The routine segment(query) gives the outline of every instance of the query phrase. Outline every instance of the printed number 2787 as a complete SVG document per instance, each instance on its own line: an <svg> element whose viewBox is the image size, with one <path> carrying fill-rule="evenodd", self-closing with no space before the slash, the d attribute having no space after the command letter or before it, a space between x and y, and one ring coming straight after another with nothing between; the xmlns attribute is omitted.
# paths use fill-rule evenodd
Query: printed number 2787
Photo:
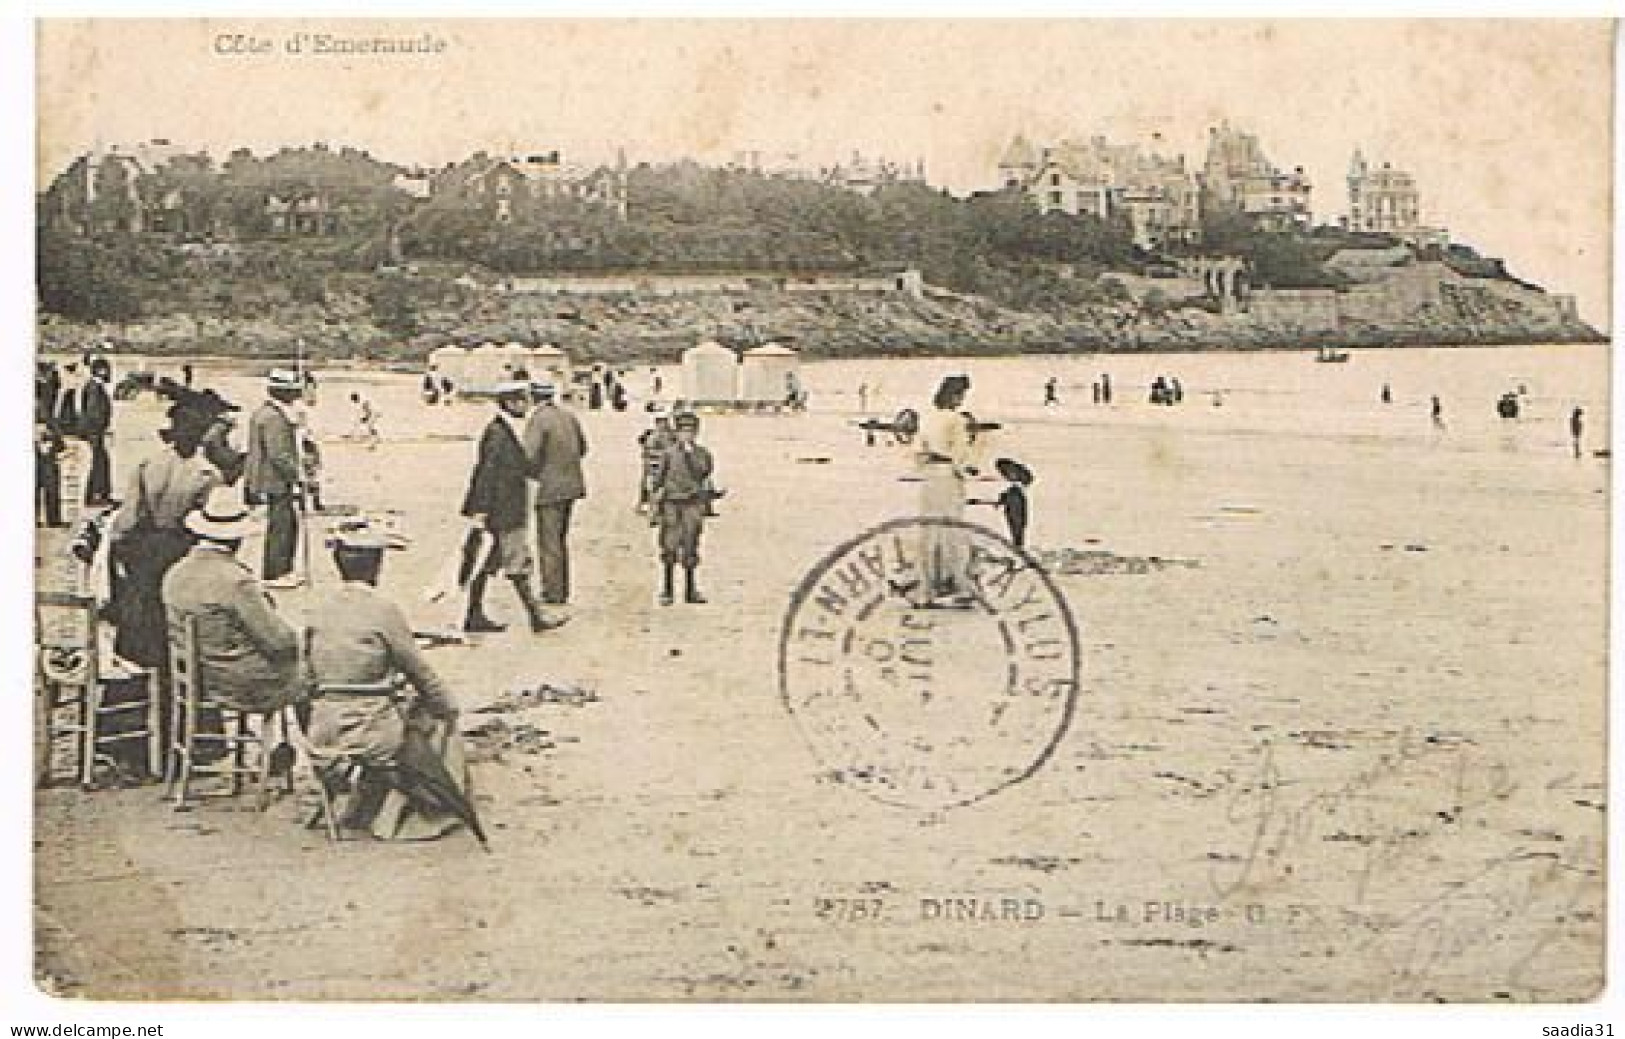
<svg viewBox="0 0 1625 1039"><path fill-rule="evenodd" d="M816 916L820 919L838 922L872 922L880 919L884 906L883 900L876 898L863 899L818 897L814 900Z"/></svg>

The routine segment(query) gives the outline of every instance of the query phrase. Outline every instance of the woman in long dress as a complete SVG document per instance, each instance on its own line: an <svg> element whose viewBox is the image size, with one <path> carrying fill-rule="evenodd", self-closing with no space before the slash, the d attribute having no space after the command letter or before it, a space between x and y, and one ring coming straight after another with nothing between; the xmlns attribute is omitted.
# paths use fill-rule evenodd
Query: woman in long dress
<svg viewBox="0 0 1625 1039"><path fill-rule="evenodd" d="M162 580L170 567L189 552L194 540L185 526L186 515L200 506L220 479L218 471L200 454L200 444L211 420L198 410L177 404L168 412L169 426L158 433L166 449L140 462L132 475L123 502L111 521L109 536L113 562L118 571L117 617L118 621L117 651L122 658L147 668L158 668L167 657L167 632L161 593Z"/></svg>
<svg viewBox="0 0 1625 1039"><path fill-rule="evenodd" d="M168 411L169 426L159 433L166 450L137 464L121 505L112 518L108 531L113 613L117 622L113 649L119 657L153 673L159 705L160 745L168 746L167 729L171 719L168 673L168 636L162 588L166 573L191 550L195 539L185 526L186 516L201 505L220 480L218 471L201 455L200 443L212 420L206 413L179 403Z"/></svg>
<svg viewBox="0 0 1625 1039"><path fill-rule="evenodd" d="M965 479L976 474L971 464L971 441L967 420L961 412L971 384L968 376L956 375L944 377L933 399L933 407L922 417L915 458L922 481L919 511L921 518L962 521L966 498ZM921 542L923 580L913 596L914 605L923 606L963 599L969 591L966 581L966 545L964 531L954 526L926 524L922 529Z"/></svg>

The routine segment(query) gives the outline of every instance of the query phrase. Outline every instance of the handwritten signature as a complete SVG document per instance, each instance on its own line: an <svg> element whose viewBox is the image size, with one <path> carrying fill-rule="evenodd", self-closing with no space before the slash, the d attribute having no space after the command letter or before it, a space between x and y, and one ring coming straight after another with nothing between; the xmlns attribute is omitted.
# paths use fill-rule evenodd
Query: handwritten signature
<svg viewBox="0 0 1625 1039"><path fill-rule="evenodd" d="M1390 996L1425 995L1427 985L1441 970L1500 940L1511 955L1504 972L1493 979L1510 988L1525 984L1527 971L1536 958L1569 929L1589 892L1601 892L1601 870L1590 842L1580 842L1569 853L1520 849L1486 860L1480 869L1436 897L1411 906L1401 919L1373 927L1375 934L1360 948L1384 954L1390 967Z"/></svg>
<svg viewBox="0 0 1625 1039"><path fill-rule="evenodd" d="M1469 747L1454 743L1431 742L1407 731L1400 734L1394 746L1332 788L1319 790L1295 802L1277 764L1274 743L1262 743L1259 775L1234 790L1226 809L1227 820L1244 828L1250 843L1237 862L1220 864L1214 868L1213 885L1220 898L1292 878L1296 853L1311 842L1341 838L1361 848L1359 861L1351 873L1354 882L1353 901L1361 904L1381 876L1398 868L1426 839L1449 829L1488 804L1511 797L1517 786L1502 763L1475 761ZM1401 797L1403 785L1419 780L1439 789L1433 800Z"/></svg>
<svg viewBox="0 0 1625 1039"><path fill-rule="evenodd" d="M1509 799L1518 788L1505 764L1485 759L1468 744L1418 738L1407 731L1389 749L1333 787L1293 797L1295 784L1282 775L1272 742L1260 745L1260 766L1252 781L1233 787L1226 807L1227 819L1240 827L1247 843L1242 855L1215 865L1210 880L1220 898L1321 880L1299 873L1309 849L1327 841L1347 842L1359 851L1347 873L1351 887L1337 903L1341 922L1369 933L1358 949L1383 958L1394 995L1425 992L1431 978L1475 949L1499 940L1512 958L1501 981L1509 987L1521 984L1529 965L1570 926L1588 891L1600 883L1589 840L1573 841L1562 851L1516 847L1476 861L1464 875L1432 878L1430 883L1403 867L1437 838L1457 831L1495 802ZM1372 908L1366 904L1373 893L1397 889L1407 894ZM1325 922L1313 913L1302 920Z"/></svg>

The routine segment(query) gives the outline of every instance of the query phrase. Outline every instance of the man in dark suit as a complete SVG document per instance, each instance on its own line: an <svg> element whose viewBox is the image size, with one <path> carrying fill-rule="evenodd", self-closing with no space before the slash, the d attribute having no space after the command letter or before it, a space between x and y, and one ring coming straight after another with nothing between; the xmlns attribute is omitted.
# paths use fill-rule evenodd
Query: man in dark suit
<svg viewBox="0 0 1625 1039"><path fill-rule="evenodd" d="M498 386L498 410L482 433L473 471L461 512L482 526L495 543L486 564L471 578L464 630L471 632L499 632L506 628L484 615L483 596L490 575L505 572L525 609L533 632L543 632L562 625L565 621L549 617L535 597L530 576L532 563L528 542L528 462L521 438L521 429L529 404L529 385L513 381Z"/></svg>
<svg viewBox="0 0 1625 1039"><path fill-rule="evenodd" d="M263 503L268 507L262 578L272 588L296 588L302 581L293 573L299 533L299 519L296 502L302 475L294 423L287 408L302 395L303 385L296 373L279 369L268 374L267 399L250 419L244 487L252 503Z"/></svg>
<svg viewBox="0 0 1625 1039"><path fill-rule="evenodd" d="M60 458L64 448L57 422L57 406L60 393L60 377L54 364L39 362L36 367L34 440L36 473L35 522L51 527L65 527L61 499L62 479Z"/></svg>
<svg viewBox="0 0 1625 1039"><path fill-rule="evenodd" d="M61 391L61 376L55 363L40 361L36 363L35 397L36 415L55 423L57 416L57 406Z"/></svg>
<svg viewBox="0 0 1625 1039"><path fill-rule="evenodd" d="M90 463L84 486L84 504L88 507L105 506L112 502L111 462L108 444L112 421L112 399L106 384L111 378L111 364L104 358L98 357L88 363L88 377L77 392L70 391L74 423L71 433L90 447Z"/></svg>
<svg viewBox="0 0 1625 1039"><path fill-rule="evenodd" d="M35 461L36 471L35 522L53 528L66 527L62 512L61 485L62 481L60 459L63 449L62 439L55 429L53 420L37 413L34 426Z"/></svg>
<svg viewBox="0 0 1625 1039"><path fill-rule="evenodd" d="M56 429L65 436L75 435L78 423L78 402L80 394L82 376L77 363L69 362L64 365L57 393L54 398L54 416Z"/></svg>
<svg viewBox="0 0 1625 1039"><path fill-rule="evenodd" d="M535 503L539 566L543 598L549 604L565 604L569 598L568 530L574 503L586 495L581 459L587 454L587 442L577 417L556 404L556 388L551 382L537 382L531 388L537 404L525 428L523 442L531 477L538 484Z"/></svg>

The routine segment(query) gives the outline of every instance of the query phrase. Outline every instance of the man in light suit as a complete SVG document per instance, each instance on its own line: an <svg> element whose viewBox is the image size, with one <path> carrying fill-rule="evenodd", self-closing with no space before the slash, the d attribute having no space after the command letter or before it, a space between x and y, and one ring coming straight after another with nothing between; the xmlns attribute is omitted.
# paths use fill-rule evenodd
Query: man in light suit
<svg viewBox="0 0 1625 1039"><path fill-rule="evenodd" d="M532 383L532 396L537 403L526 424L523 441L531 478L536 482L535 508L539 565L543 602L558 605L569 601L568 531L574 502L586 496L582 463L588 448L582 428L575 415L556 404L557 388L550 382Z"/></svg>
<svg viewBox="0 0 1625 1039"><path fill-rule="evenodd" d="M305 700L297 632L281 617L248 568L234 554L252 525L241 495L231 488L215 487L202 505L188 513L185 526L197 540L189 552L169 569L162 582L162 599L171 618L195 617L201 677L212 694L234 709L264 713Z"/></svg>
<svg viewBox="0 0 1625 1039"><path fill-rule="evenodd" d="M296 504L302 474L294 422L289 407L303 395L303 384L296 373L279 369L267 376L267 399L250 419L245 485L250 501L267 505L267 519L262 578L270 588L295 588L302 582L293 571L299 533L299 519Z"/></svg>

